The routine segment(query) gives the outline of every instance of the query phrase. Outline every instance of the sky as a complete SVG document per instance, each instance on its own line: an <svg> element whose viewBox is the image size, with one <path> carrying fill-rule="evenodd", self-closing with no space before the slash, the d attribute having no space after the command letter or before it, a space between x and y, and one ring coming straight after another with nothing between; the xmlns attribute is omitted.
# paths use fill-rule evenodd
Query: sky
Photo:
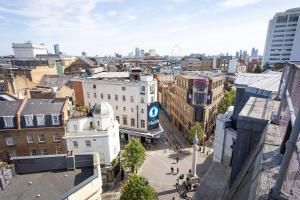
<svg viewBox="0 0 300 200"><path fill-rule="evenodd" d="M0 0L0 55L6 55L13 54L11 43L16 42L32 41L34 43L44 43L48 48L49 52L54 52L52 44L60 44L60 51L73 55L80 55L83 50L90 56L101 56L119 53L126 55L138 47L145 50L154 49L161 55L187 55L193 53L204 53L208 55L215 55L222 53L234 54L241 49L246 50L250 53L252 47L259 48L259 54L262 54L265 42L268 22L276 12L282 12L289 8L300 7L300 0L167 0Z"/></svg>

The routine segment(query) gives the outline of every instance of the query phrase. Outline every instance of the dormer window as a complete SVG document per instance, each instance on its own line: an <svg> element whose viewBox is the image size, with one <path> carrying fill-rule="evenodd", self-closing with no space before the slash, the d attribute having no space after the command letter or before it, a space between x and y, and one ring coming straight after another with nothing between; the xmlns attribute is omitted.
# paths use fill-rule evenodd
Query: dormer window
<svg viewBox="0 0 300 200"><path fill-rule="evenodd" d="M33 126L33 115L24 115L26 126Z"/></svg>
<svg viewBox="0 0 300 200"><path fill-rule="evenodd" d="M36 114L37 121L37 125L40 126L44 126L45 124L45 119L43 114L38 114L37 116Z"/></svg>
<svg viewBox="0 0 300 200"><path fill-rule="evenodd" d="M59 125L59 115L57 114L52 114L52 121L53 125Z"/></svg>
<svg viewBox="0 0 300 200"><path fill-rule="evenodd" d="M5 128L10 128L14 126L13 120L13 116L3 116L3 117Z"/></svg>

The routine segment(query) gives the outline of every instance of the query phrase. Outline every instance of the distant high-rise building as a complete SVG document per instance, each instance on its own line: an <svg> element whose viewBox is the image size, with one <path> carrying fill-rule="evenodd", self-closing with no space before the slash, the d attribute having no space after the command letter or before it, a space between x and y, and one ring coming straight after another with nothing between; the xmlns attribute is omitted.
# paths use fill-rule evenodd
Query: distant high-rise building
<svg viewBox="0 0 300 200"><path fill-rule="evenodd" d="M135 49L135 57L138 57L136 58L140 57L140 50L137 46Z"/></svg>
<svg viewBox="0 0 300 200"><path fill-rule="evenodd" d="M239 56L241 57L239 58L242 58L243 50L240 50Z"/></svg>
<svg viewBox="0 0 300 200"><path fill-rule="evenodd" d="M264 52L262 65L267 63L271 64L279 63L283 63L286 61L300 61L300 22L299 18L300 12L300 7L296 8L290 9L284 12L276 13L273 19L272 18L269 22Z"/></svg>
<svg viewBox="0 0 300 200"><path fill-rule="evenodd" d="M144 57L145 52L142 48L140 51L140 56L143 57Z"/></svg>
<svg viewBox="0 0 300 200"><path fill-rule="evenodd" d="M150 49L149 52L149 56L156 56L156 52L155 49Z"/></svg>
<svg viewBox="0 0 300 200"><path fill-rule="evenodd" d="M246 50L244 52L243 50L242 57L242 58L246 59L248 56L248 54Z"/></svg>
<svg viewBox="0 0 300 200"><path fill-rule="evenodd" d="M59 44L54 44L54 51L56 55L59 55L60 50L59 49Z"/></svg>
<svg viewBox="0 0 300 200"><path fill-rule="evenodd" d="M240 56L238 51L237 50L235 57L238 58L240 57L238 56Z"/></svg>
<svg viewBox="0 0 300 200"><path fill-rule="evenodd" d="M85 57L87 56L87 53L84 51L82 51L82 56Z"/></svg>
<svg viewBox="0 0 300 200"><path fill-rule="evenodd" d="M258 56L258 49L252 48L251 53L251 58L257 58Z"/></svg>

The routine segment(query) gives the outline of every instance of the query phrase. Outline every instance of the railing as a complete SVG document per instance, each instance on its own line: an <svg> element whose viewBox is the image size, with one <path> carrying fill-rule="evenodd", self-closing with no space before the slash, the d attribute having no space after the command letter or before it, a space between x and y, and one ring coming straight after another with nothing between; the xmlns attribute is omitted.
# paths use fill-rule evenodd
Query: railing
<svg viewBox="0 0 300 200"><path fill-rule="evenodd" d="M289 199L300 195L300 188L295 187L295 182L300 183L299 172L299 159L297 155L300 150L296 146L300 147L298 140L299 137L300 127L300 67L299 63L286 62L285 64L278 91L278 95L277 99L281 100L275 117L273 120L273 123L277 124L284 129L279 128L279 130L284 130L285 132L284 137L282 141L280 152L283 156L279 172L276 178L275 186L271 189L269 196L270 199ZM290 126L284 126L282 122L283 117L289 121Z"/></svg>

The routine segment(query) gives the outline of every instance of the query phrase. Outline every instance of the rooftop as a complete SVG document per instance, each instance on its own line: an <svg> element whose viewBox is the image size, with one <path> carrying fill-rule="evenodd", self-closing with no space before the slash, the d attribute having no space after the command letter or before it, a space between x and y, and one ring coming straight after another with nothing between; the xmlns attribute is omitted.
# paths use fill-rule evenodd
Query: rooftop
<svg viewBox="0 0 300 200"><path fill-rule="evenodd" d="M64 100L48 99L28 99L21 113L21 115L32 114L57 114L61 112L65 103Z"/></svg>
<svg viewBox="0 0 300 200"><path fill-rule="evenodd" d="M69 84L68 83L72 77L73 76L67 75L43 75L43 76L38 85L42 87L56 87L60 88L67 84Z"/></svg>
<svg viewBox="0 0 300 200"><path fill-rule="evenodd" d="M22 102L22 100L18 100L14 101L0 101L0 116L14 116L16 113L19 107Z"/></svg>
<svg viewBox="0 0 300 200"><path fill-rule="evenodd" d="M10 200L32 200L37 199L37 194L41 195L39 199L51 200L55 200L75 186L81 183L93 175L93 167L87 167L85 168L71 170L51 171L47 172L27 174L17 175L12 179L10 183L6 189L0 192L1 199ZM32 184L29 183L32 182Z"/></svg>

